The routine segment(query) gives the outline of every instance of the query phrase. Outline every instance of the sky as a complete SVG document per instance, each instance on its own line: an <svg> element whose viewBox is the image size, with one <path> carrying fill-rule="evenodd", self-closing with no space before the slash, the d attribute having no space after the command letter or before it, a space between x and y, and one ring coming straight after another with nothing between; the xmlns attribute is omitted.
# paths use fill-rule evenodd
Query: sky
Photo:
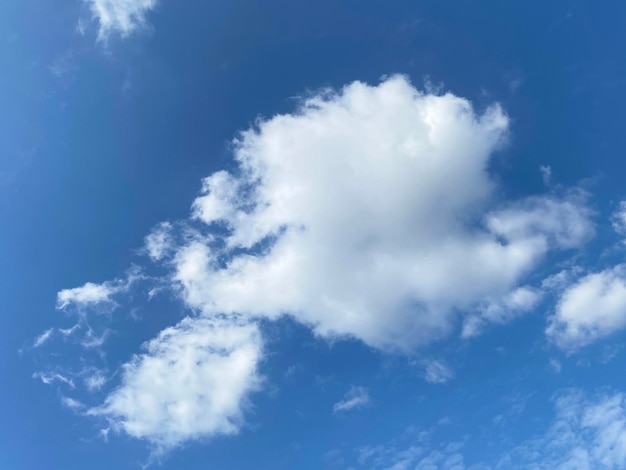
<svg viewBox="0 0 626 470"><path fill-rule="evenodd" d="M5 0L0 7L0 469L316 469L573 470L626 468L626 206L623 113L626 103L626 5L618 1L396 0L176 2L172 0Z"/></svg>

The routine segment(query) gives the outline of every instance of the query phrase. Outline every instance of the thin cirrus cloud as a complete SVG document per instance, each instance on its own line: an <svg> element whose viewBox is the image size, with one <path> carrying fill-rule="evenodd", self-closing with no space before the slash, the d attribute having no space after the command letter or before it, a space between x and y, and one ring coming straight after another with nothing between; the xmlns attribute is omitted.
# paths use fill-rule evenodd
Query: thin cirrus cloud
<svg viewBox="0 0 626 470"><path fill-rule="evenodd" d="M626 409L624 393L613 393L590 397L580 390L565 390L555 399L556 417L543 436L526 441L501 457L497 468L534 468L538 470L595 469L613 469L626 467Z"/></svg>
<svg viewBox="0 0 626 470"><path fill-rule="evenodd" d="M234 142L235 172L220 171L204 179L202 191L192 205L191 220L161 224L147 237L145 249L151 261L170 270L171 275L161 282L178 294L190 312L189 318L163 332L122 368L122 383L100 405L90 409L89 414L109 419L114 429L166 449L191 439L237 432L243 423L246 399L263 382L256 369L263 356L259 320L275 320L286 314L310 328L321 338L355 338L376 349L410 353L450 334L463 317L476 317L474 335L491 323L506 323L536 304L541 293L526 283L528 277L550 253L579 248L595 233L584 193L573 190L505 202L498 200L496 179L487 169L492 156L506 144L509 119L497 103L478 115L469 101L450 94L421 93L403 76L392 76L374 86L355 81L338 91L325 90L304 100L295 112L258 121L255 127L241 133ZM132 283L130 279L59 292L59 305L93 309L130 289ZM346 398L344 406L363 395Z"/></svg>
<svg viewBox="0 0 626 470"><path fill-rule="evenodd" d="M460 470L466 468L477 469L520 469L553 470L593 469L606 470L626 467L626 407L624 393L611 393L590 397L579 389L561 390L554 400L555 415L542 434L527 440L501 453L490 461L469 462L464 453L465 442L461 440L435 446L429 439L431 433L423 432L418 435L414 442L405 447L400 447L394 443L359 449L359 463L367 468L380 469L384 468L429 470L434 469Z"/></svg>
<svg viewBox="0 0 626 470"><path fill-rule="evenodd" d="M626 235L626 201L621 201L618 210L615 211L611 219L613 227L616 232L621 235Z"/></svg>
<svg viewBox="0 0 626 470"><path fill-rule="evenodd" d="M37 348L41 346L49 340L53 336L54 332L54 328L50 328L43 332L38 336L36 338L33 343L33 348Z"/></svg>
<svg viewBox="0 0 626 470"><path fill-rule="evenodd" d="M448 382L454 378L454 372L443 360L427 360L422 363L424 370L424 378L427 382L435 384L442 384Z"/></svg>
<svg viewBox="0 0 626 470"><path fill-rule="evenodd" d="M344 399L334 404L333 409L333 413L339 413L368 406L370 403L370 397L367 389L363 387L353 387L344 395Z"/></svg>
<svg viewBox="0 0 626 470"><path fill-rule="evenodd" d="M111 33L116 33L123 37L128 36L140 28L146 25L146 15L157 6L157 0L82 0L87 3L95 20L97 20L99 26L98 35L99 40L106 40Z"/></svg>

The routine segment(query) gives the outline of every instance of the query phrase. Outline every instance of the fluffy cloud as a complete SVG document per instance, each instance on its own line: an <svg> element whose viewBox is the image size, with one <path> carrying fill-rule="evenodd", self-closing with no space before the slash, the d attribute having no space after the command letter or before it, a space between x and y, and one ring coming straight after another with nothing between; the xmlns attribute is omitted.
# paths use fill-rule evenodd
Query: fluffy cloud
<svg viewBox="0 0 626 470"><path fill-rule="evenodd" d="M334 404L333 411L335 413L343 412L357 408L362 408L368 406L370 402L369 394L366 388L362 387L353 387L345 394L344 399Z"/></svg>
<svg viewBox="0 0 626 470"><path fill-rule="evenodd" d="M145 249L152 261L173 270L167 280L193 315L161 333L123 367L120 386L88 414L109 419L112 428L153 443L158 449L168 449L190 439L237 433L242 423L245 398L260 386L257 365L262 356L262 343L256 321L290 315L322 337L355 337L376 348L410 352L450 333L461 315L474 315L475 332L487 322L502 323L533 307L539 294L524 284L525 278L551 250L576 248L594 235L584 195L576 192L525 199L504 204L496 199L497 185L488 170L491 157L507 139L508 118L497 104L477 115L467 100L448 94L436 95L419 92L404 77L394 76L374 87L357 81L337 92L325 91L307 99L296 112L258 121L256 127L241 133L233 145L237 171L215 173L203 180L202 192L192 205L192 223L161 224L145 238ZM116 294L127 293L139 273L131 271L127 279L59 291L57 305L59 309L115 307ZM155 2L92 2L111 11L99 14L102 30L132 31ZM337 412L368 404L367 390L355 388L333 408ZM426 369L426 377L435 382L447 381L453 374L445 364L434 361ZM87 386L95 390L104 385L105 377L96 376ZM110 13L119 9L132 13Z"/></svg>
<svg viewBox="0 0 626 470"><path fill-rule="evenodd" d="M157 0L84 0L89 4L92 14L99 24L99 39L104 40L113 32L119 33L123 37L127 36L140 27L145 25L145 17L147 13L155 8L157 4Z"/></svg>
<svg viewBox="0 0 626 470"><path fill-rule="evenodd" d="M260 379L257 373L257 366L262 354L262 344L257 325L222 319L198 319L186 318L177 325L166 329L145 345L146 352L136 356L124 366L121 385L109 395L102 406L90 410L89 414L108 418L114 429L122 430L131 436L148 440L160 450L166 450L186 440L203 438L219 434L236 434L243 422L242 408L247 395L259 387Z"/></svg>
<svg viewBox="0 0 626 470"><path fill-rule="evenodd" d="M626 327L626 266L620 265L600 272L588 274L569 286L562 292L554 314L551 318L546 333L559 346L567 350L575 350Z"/></svg>
<svg viewBox="0 0 626 470"><path fill-rule="evenodd" d="M323 336L353 336L376 348L408 350L446 335L455 323L455 312L468 311L483 302L517 294L518 284L550 250L577 247L593 235L583 195L574 192L561 196L534 197L498 207L493 196L495 184L487 169L491 157L507 137L508 118L497 104L478 116L468 101L450 94L432 95L419 92L403 77L395 76L374 87L356 81L336 93L327 91L306 100L297 112L258 122L257 127L242 133L235 143L235 157L239 168L236 175L221 171L204 179L203 194L193 203L193 216L224 236L217 242L192 242L179 249L174 259L177 269L175 279L182 284L186 303L205 314L228 313L274 318L288 313ZM513 316L484 314L480 321L501 320Z"/></svg>

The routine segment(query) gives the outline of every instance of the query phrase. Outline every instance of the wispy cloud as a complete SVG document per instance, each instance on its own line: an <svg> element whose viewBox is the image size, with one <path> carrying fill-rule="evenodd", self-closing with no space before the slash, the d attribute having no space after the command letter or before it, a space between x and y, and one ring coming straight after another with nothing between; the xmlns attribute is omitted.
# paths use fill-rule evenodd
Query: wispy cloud
<svg viewBox="0 0 626 470"><path fill-rule="evenodd" d="M59 382L67 385L74 390L75 385L73 380L59 373L41 372L35 372L32 377L40 379L44 384L49 385L54 384L52 383Z"/></svg>
<svg viewBox="0 0 626 470"><path fill-rule="evenodd" d="M111 285L108 283L102 284L98 284L87 282L83 286L74 288L66 289L59 292L57 296L57 309L65 309L71 305L75 305L80 307L85 306L93 306L105 303L112 303L111 296L119 291L119 287Z"/></svg>
<svg viewBox="0 0 626 470"><path fill-rule="evenodd" d="M504 454L500 459L498 468L535 468L539 470L562 469L604 469L623 468L626 464L626 410L623 393L616 393L589 398L581 390L572 390L561 393L555 401L556 416L549 428L541 437L527 441Z"/></svg>
<svg viewBox="0 0 626 470"><path fill-rule="evenodd" d="M99 27L99 31L98 36L100 40L106 40L111 33L117 33L123 37L127 36L146 25L146 15L157 7L157 0L83 0L88 4L94 17L98 21Z"/></svg>
<svg viewBox="0 0 626 470"><path fill-rule="evenodd" d="M79 287L64 289L57 293L57 301L56 308L60 310L67 310L74 307L79 313L87 309L93 310L99 307L101 307L107 310L115 308L116 304L113 297L117 294L127 293L135 282L143 278L138 269L132 268L128 273L127 277L123 279L118 279L101 283L88 282Z"/></svg>
<svg viewBox="0 0 626 470"><path fill-rule="evenodd" d="M173 229L172 225L168 222L162 222L155 227L145 238L145 248L150 258L155 261L161 260L173 247L173 242L171 238L171 233Z"/></svg>
<svg viewBox="0 0 626 470"><path fill-rule="evenodd" d="M430 440L428 434L416 436L412 442L402 446L393 441L387 444L358 449L358 460L360 464L373 469L412 469L427 470L434 469L461 470L465 468L476 469L525 469L546 470L601 469L606 470L626 467L626 407L624 393L606 394L590 397L580 390L571 389L560 392L554 401L555 414L550 424L535 437L497 453L491 460L474 456L474 461L468 462L462 449L467 445L463 440L434 444ZM504 418L500 414L494 422L501 426Z"/></svg>
<svg viewBox="0 0 626 470"><path fill-rule="evenodd" d="M454 378L454 372L443 360L424 360L421 364L424 369L424 378L427 382L437 384L442 384L447 382Z"/></svg>
<svg viewBox="0 0 626 470"><path fill-rule="evenodd" d="M468 315L464 320L462 332L462 336L466 338L477 336L488 323L502 324L506 323L518 316L532 311L542 299L543 293L541 289L535 288L528 286L523 286L517 288L503 296L499 298L486 300L477 310L474 314Z"/></svg>
<svg viewBox="0 0 626 470"><path fill-rule="evenodd" d="M549 370L557 374L561 372L562 368L562 364L561 363L558 359L554 358L550 358L548 365Z"/></svg>
<svg viewBox="0 0 626 470"><path fill-rule="evenodd" d="M64 54L54 61L48 68L51 73L58 78L62 78L76 71L79 68L75 62L74 53L71 49L70 51Z"/></svg>
<svg viewBox="0 0 626 470"><path fill-rule="evenodd" d="M85 409L85 405L79 401L70 397L62 396L61 399L62 404L66 407L74 411L78 411L83 410Z"/></svg>
<svg viewBox="0 0 626 470"><path fill-rule="evenodd" d="M365 407L370 404L370 397L367 389L363 387L353 387L344 395L344 399L334 404L333 409L333 413L338 413Z"/></svg>
<svg viewBox="0 0 626 470"><path fill-rule="evenodd" d="M81 373L82 378L84 383L87 390L91 392L99 390L108 382L108 378L103 371L95 368L85 368Z"/></svg>
<svg viewBox="0 0 626 470"><path fill-rule="evenodd" d="M618 234L622 235L626 235L626 201L621 201L618 208L612 215L611 219L612 225L614 229Z"/></svg>
<svg viewBox="0 0 626 470"><path fill-rule="evenodd" d="M54 328L50 328L42 333L34 340L33 345L34 348L37 348L41 346L45 343L53 336L54 332Z"/></svg>
<svg viewBox="0 0 626 470"><path fill-rule="evenodd" d="M550 187L552 184L552 168L548 165L542 165L539 167L543 182L545 186Z"/></svg>

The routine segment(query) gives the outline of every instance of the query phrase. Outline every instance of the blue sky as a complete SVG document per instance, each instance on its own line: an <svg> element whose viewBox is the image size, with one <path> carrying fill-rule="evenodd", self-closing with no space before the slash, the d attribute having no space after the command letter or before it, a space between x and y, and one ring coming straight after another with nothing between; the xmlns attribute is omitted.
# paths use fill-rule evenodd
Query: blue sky
<svg viewBox="0 0 626 470"><path fill-rule="evenodd" d="M623 111L626 104L625 7L621 2L421 1L373 2L175 2L171 0L21 0L0 3L0 421L0 469L158 468L219 469L626 469L626 381L624 374L626 323L626 208Z"/></svg>

